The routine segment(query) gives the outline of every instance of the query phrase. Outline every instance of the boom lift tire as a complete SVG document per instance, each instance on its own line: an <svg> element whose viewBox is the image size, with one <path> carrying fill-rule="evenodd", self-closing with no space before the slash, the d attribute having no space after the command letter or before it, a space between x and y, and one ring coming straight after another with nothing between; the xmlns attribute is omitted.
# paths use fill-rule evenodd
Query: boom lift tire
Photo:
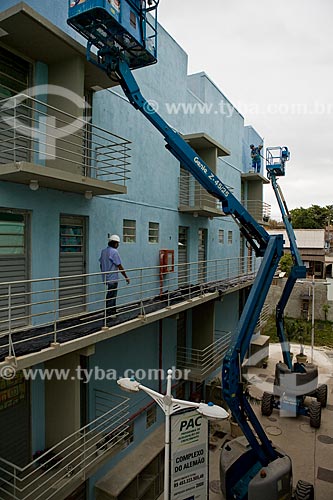
<svg viewBox="0 0 333 500"><path fill-rule="evenodd" d="M315 400L313 400L310 405L309 408L310 426L314 428L319 428L321 423L321 403Z"/></svg>
<svg viewBox="0 0 333 500"><path fill-rule="evenodd" d="M268 417L272 414L273 408L274 397L273 395L266 392L264 392L262 397L261 410L261 414Z"/></svg>
<svg viewBox="0 0 333 500"><path fill-rule="evenodd" d="M295 494L294 496L294 500L314 500L314 489L313 485L304 481L300 480L299 480L296 486Z"/></svg>
<svg viewBox="0 0 333 500"><path fill-rule="evenodd" d="M327 395L328 391L326 383L318 387L316 391L316 398L319 403L320 403L322 408L325 408L327 404Z"/></svg>

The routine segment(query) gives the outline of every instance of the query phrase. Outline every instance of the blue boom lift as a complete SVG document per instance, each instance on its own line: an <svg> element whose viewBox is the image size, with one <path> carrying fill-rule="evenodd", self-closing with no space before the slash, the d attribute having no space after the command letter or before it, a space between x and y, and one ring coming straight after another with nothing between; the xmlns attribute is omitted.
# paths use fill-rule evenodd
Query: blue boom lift
<svg viewBox="0 0 333 500"><path fill-rule="evenodd" d="M327 405L327 384L317 386L318 376L318 367L311 363L292 363L289 344L285 335L283 317L285 308L297 279L306 278L306 270L299 253L289 211L276 177L285 175L285 163L291 158L287 147L275 147L266 149L266 163L267 175L270 180L281 212L284 225L288 236L293 265L282 294L276 308L276 325L278 337L282 347L283 361L276 364L273 394L265 392L262 399L261 411L263 415L270 416L274 408L282 410L285 415L300 415L309 416L311 427L319 428L321 421L321 408ZM310 396L314 398L308 406L305 405L305 396Z"/></svg>
<svg viewBox="0 0 333 500"><path fill-rule="evenodd" d="M253 333L279 261L283 253L283 235L270 236L256 221L233 195L227 187L210 169L207 165L176 131L172 129L144 98L130 69L147 66L157 61L157 11L159 0L70 0L69 16L68 23L77 31L87 39L87 58L106 72L112 80L119 83L131 104L145 116L164 137L167 148L210 194L220 200L225 214L229 214L240 224L240 230L258 257L263 258L240 319L237 338L225 357L222 370L223 388L223 396L248 441L248 445L239 453L237 442L234 448L232 440L229 444L229 448L224 451L226 457L223 484L222 488L227 500L283 500L313 500L313 486L300 480L293 497L291 460L284 452L274 447L264 431L244 394L241 369Z"/></svg>

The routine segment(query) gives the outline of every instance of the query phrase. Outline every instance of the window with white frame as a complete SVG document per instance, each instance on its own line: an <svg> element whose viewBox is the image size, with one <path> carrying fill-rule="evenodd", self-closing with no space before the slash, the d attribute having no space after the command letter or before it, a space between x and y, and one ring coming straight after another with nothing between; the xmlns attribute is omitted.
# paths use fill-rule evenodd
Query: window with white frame
<svg viewBox="0 0 333 500"><path fill-rule="evenodd" d="M158 243L159 241L159 223L153 222L149 222L149 224L148 239L149 243Z"/></svg>
<svg viewBox="0 0 333 500"><path fill-rule="evenodd" d="M136 241L136 221L134 220L124 219L123 222L123 242L126 243L135 243Z"/></svg>
<svg viewBox="0 0 333 500"><path fill-rule="evenodd" d="M223 229L219 229L218 236L218 240L220 244L224 244L224 231Z"/></svg>
<svg viewBox="0 0 333 500"><path fill-rule="evenodd" d="M228 233L228 244L232 244L233 242L233 234L232 230L229 230Z"/></svg>

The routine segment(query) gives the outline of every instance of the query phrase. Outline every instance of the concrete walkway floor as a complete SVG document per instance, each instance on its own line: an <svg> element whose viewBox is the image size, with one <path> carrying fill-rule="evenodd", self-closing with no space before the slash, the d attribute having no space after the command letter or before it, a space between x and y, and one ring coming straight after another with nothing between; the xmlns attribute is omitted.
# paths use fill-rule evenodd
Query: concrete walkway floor
<svg viewBox="0 0 333 500"><path fill-rule="evenodd" d="M294 486L300 478L315 485L315 500L333 500L333 351L314 349L314 362L319 366L319 382L328 384L328 405L322 412L321 426L318 430L310 427L308 417L301 416L296 418L284 417L280 416L278 411L274 410L270 417L261 416L260 404L253 404L254 409L268 436L272 442L285 451L292 459ZM210 445L210 469L209 500L224 500L220 490L219 465L221 448L226 439L231 439L230 433L230 425L227 421L220 424L213 423L211 428ZM271 392L274 379L275 364L282 359L280 346L273 344L270 348L270 355L267 369L253 368L249 369L249 380L251 384L250 394L255 398L260 398L263 391ZM310 360L311 355L310 348L305 347L305 352ZM292 346L292 351L296 353L300 350L297 346Z"/></svg>

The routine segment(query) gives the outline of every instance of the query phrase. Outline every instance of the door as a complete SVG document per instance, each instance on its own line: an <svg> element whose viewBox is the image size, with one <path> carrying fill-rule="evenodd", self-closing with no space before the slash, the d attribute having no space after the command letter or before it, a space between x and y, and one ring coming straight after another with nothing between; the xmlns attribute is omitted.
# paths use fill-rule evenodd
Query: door
<svg viewBox="0 0 333 500"><path fill-rule="evenodd" d="M59 280L59 313L60 317L76 315L86 310L86 277L84 276L86 272L86 218L78 216L61 215L60 220L60 244L59 267L59 276L66 279Z"/></svg>
<svg viewBox="0 0 333 500"><path fill-rule="evenodd" d="M31 461L30 430L30 402L29 383L24 377L22 372L18 372L14 378L10 380L0 379L0 427L1 431L0 448L0 457L21 467L25 466ZM6 477L4 473L0 475Z"/></svg>
<svg viewBox="0 0 333 500"><path fill-rule="evenodd" d="M189 275L188 254L188 227L180 226L178 236L178 285L181 286L188 284L189 280L188 273Z"/></svg>
<svg viewBox="0 0 333 500"><path fill-rule="evenodd" d="M203 282L207 281L207 229L203 228L199 228L198 233L198 282Z"/></svg>
<svg viewBox="0 0 333 500"><path fill-rule="evenodd" d="M0 210L0 331L7 331L9 327L14 328L18 328L29 324L29 285L24 281L29 279L29 262L28 258L29 252L29 214L22 212ZM12 320L9 326L9 316ZM9 282L17 282L12 284Z"/></svg>

